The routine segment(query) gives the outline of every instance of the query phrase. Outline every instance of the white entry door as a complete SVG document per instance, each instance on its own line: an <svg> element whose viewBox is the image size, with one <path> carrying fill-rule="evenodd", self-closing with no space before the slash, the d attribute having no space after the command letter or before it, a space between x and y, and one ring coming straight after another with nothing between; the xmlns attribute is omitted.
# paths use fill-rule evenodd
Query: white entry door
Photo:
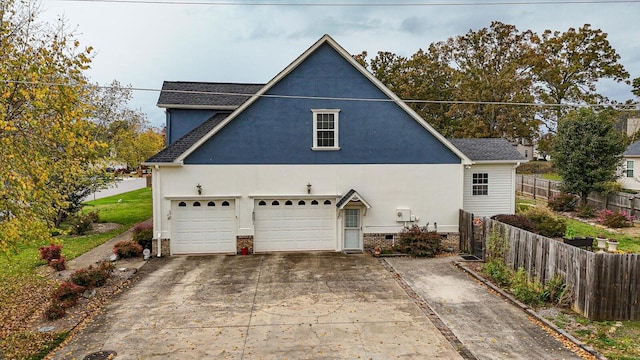
<svg viewBox="0 0 640 360"><path fill-rule="evenodd" d="M344 210L344 250L358 250L362 249L361 242L361 228L360 209L354 208L348 208Z"/></svg>

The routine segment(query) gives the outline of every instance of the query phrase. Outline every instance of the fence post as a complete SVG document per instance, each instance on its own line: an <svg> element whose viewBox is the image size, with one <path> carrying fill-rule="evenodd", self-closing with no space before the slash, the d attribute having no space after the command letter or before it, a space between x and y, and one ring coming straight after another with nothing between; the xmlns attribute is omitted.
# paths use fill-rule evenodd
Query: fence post
<svg viewBox="0 0 640 360"><path fill-rule="evenodd" d="M524 195L524 175L522 175L520 176L521 182L521 195Z"/></svg>
<svg viewBox="0 0 640 360"><path fill-rule="evenodd" d="M536 182L536 177L534 177L533 180L533 198L535 201L536 197L536 185L537 187Z"/></svg>
<svg viewBox="0 0 640 360"><path fill-rule="evenodd" d="M548 181L547 194L547 200L550 200L551 196L552 198L551 189L551 185L552 181L550 180Z"/></svg>

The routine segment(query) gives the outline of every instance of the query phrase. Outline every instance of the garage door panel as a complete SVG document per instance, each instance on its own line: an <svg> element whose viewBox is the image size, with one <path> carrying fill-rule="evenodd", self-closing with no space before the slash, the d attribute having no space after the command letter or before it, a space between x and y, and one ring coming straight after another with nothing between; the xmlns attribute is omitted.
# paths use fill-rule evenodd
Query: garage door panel
<svg viewBox="0 0 640 360"><path fill-rule="evenodd" d="M329 199L280 199L276 200L255 200L255 225L254 248L256 252L273 251L332 250L336 249L335 229L336 223L336 212L334 202Z"/></svg>
<svg viewBox="0 0 640 360"><path fill-rule="evenodd" d="M235 202L231 200L221 201L172 201L172 253L177 254L231 253L236 251L236 235ZM226 201L227 206L221 206Z"/></svg>

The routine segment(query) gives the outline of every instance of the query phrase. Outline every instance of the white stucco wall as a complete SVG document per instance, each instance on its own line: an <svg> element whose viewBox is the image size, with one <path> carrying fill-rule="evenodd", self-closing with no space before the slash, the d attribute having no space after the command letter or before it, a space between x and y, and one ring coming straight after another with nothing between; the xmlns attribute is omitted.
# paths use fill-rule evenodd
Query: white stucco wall
<svg viewBox="0 0 640 360"><path fill-rule="evenodd" d="M237 235L254 235L252 216L255 197L273 197L294 198L298 196L307 196L307 183L311 184L311 195L340 197L353 188L371 205L363 220L363 233L390 233L400 231L404 224L395 221L395 208L409 208L420 220L416 222L422 226L428 222L432 225L437 222L439 232L458 232L458 210L463 206L463 165L419 165L414 164L384 165L187 165L180 167L162 167L153 170L154 212L154 225L155 237L170 238L171 222L168 218L172 198L200 199L229 197L236 199ZM196 184L202 185L202 195L197 194Z"/></svg>
<svg viewBox="0 0 640 360"><path fill-rule="evenodd" d="M473 165L464 169L464 209L478 217L491 216L497 214L513 214L515 211L515 168L514 164L481 164L479 165ZM472 195L472 173L488 173L488 195Z"/></svg>

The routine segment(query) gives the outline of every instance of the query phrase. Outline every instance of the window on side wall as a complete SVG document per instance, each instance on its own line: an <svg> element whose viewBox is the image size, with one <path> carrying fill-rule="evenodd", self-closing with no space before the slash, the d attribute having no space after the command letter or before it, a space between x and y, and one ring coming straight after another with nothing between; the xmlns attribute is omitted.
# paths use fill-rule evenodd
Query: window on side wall
<svg viewBox="0 0 640 360"><path fill-rule="evenodd" d="M339 110L335 109L312 109L313 117L313 143L312 150L339 150L339 133L338 129L339 117Z"/></svg>
<svg viewBox="0 0 640 360"><path fill-rule="evenodd" d="M630 178L634 177L634 161L632 160L627 160L626 163L626 177Z"/></svg>
<svg viewBox="0 0 640 360"><path fill-rule="evenodd" d="M477 196L488 195L488 173L472 173L472 195Z"/></svg>

